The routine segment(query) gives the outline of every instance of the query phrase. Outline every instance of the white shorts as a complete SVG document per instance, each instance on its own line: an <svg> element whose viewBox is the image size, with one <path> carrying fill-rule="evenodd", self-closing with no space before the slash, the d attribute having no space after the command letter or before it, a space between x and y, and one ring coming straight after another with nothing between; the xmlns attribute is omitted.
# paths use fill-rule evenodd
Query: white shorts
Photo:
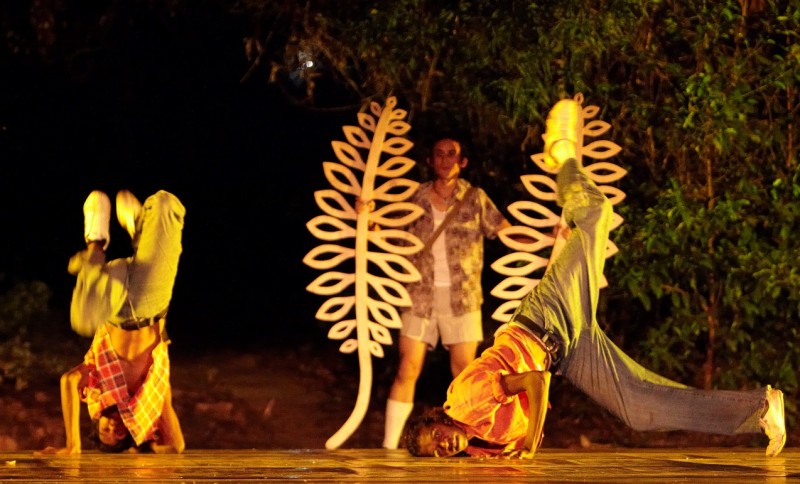
<svg viewBox="0 0 800 484"><path fill-rule="evenodd" d="M444 347L448 350L450 345L467 342L479 342L483 341L482 315L480 310L467 313L457 316L453 316L450 301L450 287L434 287L433 310L430 318L423 318L413 315L410 310L404 311L401 315L402 322L401 335L426 343L431 351L435 349L440 337Z"/></svg>

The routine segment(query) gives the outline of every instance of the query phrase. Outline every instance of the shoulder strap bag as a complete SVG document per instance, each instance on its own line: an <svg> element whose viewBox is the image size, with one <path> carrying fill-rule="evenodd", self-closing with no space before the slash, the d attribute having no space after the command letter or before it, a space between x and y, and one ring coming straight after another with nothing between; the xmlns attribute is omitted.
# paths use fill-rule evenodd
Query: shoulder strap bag
<svg viewBox="0 0 800 484"><path fill-rule="evenodd" d="M474 190L474 187L470 187L467 191L462 199L456 202L447 213L444 220L442 222L434 232L428 239L425 244L423 251L429 251L435 241L444 229L461 207L471 196Z"/></svg>

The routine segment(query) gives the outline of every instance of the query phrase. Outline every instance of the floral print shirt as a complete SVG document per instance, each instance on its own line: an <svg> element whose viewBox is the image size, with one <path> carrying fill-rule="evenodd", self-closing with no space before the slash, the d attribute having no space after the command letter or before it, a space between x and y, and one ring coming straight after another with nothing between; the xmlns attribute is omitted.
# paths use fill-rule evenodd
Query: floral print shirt
<svg viewBox="0 0 800 484"><path fill-rule="evenodd" d="M500 226L506 219L485 192L480 187L473 187L467 200L458 207L458 211L439 236L445 238L447 261L451 283L450 290L452 313L457 316L479 310L483 302L481 279L484 260L484 238L494 239ZM421 273L421 280L406 286L412 301L411 311L415 316L428 318L433 314L434 258L430 250L423 250L408 258ZM424 209L424 213L407 229L425 243L434 232L434 221L430 197L434 182L430 181L422 184L409 201L418 205ZM455 203L465 197L472 186L467 180L459 179L454 193Z"/></svg>

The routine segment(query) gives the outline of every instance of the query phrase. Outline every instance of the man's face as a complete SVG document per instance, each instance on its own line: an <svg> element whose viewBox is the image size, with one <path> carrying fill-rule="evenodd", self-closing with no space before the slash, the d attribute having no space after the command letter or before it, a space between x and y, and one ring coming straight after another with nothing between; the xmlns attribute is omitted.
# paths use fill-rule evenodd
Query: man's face
<svg viewBox="0 0 800 484"><path fill-rule="evenodd" d="M468 437L466 433L457 426L440 423L436 423L422 428L418 437L418 441L420 452L420 456L437 457L448 457L453 456L465 450L468 445Z"/></svg>
<svg viewBox="0 0 800 484"><path fill-rule="evenodd" d="M447 180L458 177L461 169L465 167L467 160L462 157L460 142L450 139L444 139L439 141L433 146L432 155L429 161L434 170L437 178Z"/></svg>
<svg viewBox="0 0 800 484"><path fill-rule="evenodd" d="M110 412L104 412L104 414L100 416L98 424L98 438L104 445L113 446L124 439L127 435L128 431L124 424L118 411L114 411Z"/></svg>

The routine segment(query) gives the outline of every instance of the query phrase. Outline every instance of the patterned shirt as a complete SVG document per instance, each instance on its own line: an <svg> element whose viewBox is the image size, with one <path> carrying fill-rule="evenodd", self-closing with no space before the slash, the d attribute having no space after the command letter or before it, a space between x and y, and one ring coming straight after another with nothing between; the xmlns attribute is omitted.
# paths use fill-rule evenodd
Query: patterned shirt
<svg viewBox="0 0 800 484"><path fill-rule="evenodd" d="M545 351L525 327L515 324L502 326L496 333L493 345L486 350L453 380L447 392L447 399L443 407L446 413L471 437L476 437L486 442L491 446L468 445L466 452L472 456L495 455L506 449L511 450L522 449L527 434L529 404L526 392L508 396L502 388L501 379L503 375L545 370L548 359Z"/></svg>
<svg viewBox="0 0 800 484"><path fill-rule="evenodd" d="M89 414L93 420L99 417L104 409L116 405L124 423L137 445L150 440L154 440L158 421L161 416L166 395L168 390L170 369L167 347L163 341L158 343L152 352L153 362L142 385L134 394L130 396L119 359L113 348L106 324L98 328L91 346L84 359L84 364L90 367L87 384L82 390L82 398L87 403Z"/></svg>
<svg viewBox="0 0 800 484"><path fill-rule="evenodd" d="M457 316L480 310L483 300L481 281L484 258L483 238L495 239L497 231L505 218L482 188L475 187L467 200L462 204L439 236L445 238L446 250L451 283L450 290L452 313ZM415 316L426 318L431 317L433 305L434 263L433 253L429 250L419 252L408 258L421 273L421 280L406 286L412 301L411 310ZM424 214L409 227L409 231L418 237L424 244L434 232L434 221L430 196L434 184L430 181L422 184L409 201L418 205L424 209ZM454 192L456 201L463 199L471 185L467 180L459 179Z"/></svg>

